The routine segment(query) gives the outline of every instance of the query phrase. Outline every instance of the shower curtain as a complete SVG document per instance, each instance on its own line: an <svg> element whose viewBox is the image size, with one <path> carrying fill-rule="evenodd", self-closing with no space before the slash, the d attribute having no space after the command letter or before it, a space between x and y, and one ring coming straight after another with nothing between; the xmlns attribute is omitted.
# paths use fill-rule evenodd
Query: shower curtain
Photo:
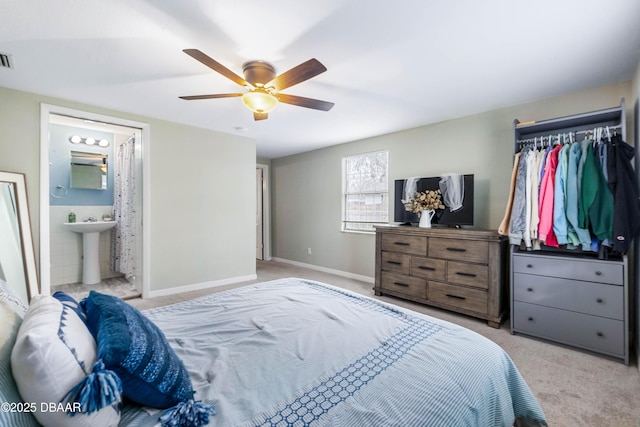
<svg viewBox="0 0 640 427"><path fill-rule="evenodd" d="M136 208L135 204L136 194L135 171L135 139L133 135L129 140L119 146L117 155L114 182L114 219L117 223L112 232L111 270L122 273L129 279L135 276L137 263L136 250Z"/></svg>

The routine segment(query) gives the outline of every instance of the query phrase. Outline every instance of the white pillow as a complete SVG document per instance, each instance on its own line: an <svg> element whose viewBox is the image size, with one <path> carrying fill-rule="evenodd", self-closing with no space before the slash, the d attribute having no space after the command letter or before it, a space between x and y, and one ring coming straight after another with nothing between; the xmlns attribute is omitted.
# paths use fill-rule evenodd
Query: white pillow
<svg viewBox="0 0 640 427"><path fill-rule="evenodd" d="M11 352L26 308L20 299L14 296L9 290L5 283L0 280L0 402L11 405L8 411L3 408L0 412L0 426L31 427L37 427L38 423L31 413L24 411L18 411L18 409L25 409L22 405L22 399L17 389L11 370Z"/></svg>
<svg viewBox="0 0 640 427"><path fill-rule="evenodd" d="M53 297L46 295L40 295L33 298L21 326L11 355L12 371L19 391L24 401L36 403L35 416L41 424L48 426L70 427L75 426L117 426L120 419L119 405L109 406L91 414L75 412L72 416L64 411L70 407L61 402L68 392L90 373L97 358L97 350L95 341L86 326L74 311Z"/></svg>

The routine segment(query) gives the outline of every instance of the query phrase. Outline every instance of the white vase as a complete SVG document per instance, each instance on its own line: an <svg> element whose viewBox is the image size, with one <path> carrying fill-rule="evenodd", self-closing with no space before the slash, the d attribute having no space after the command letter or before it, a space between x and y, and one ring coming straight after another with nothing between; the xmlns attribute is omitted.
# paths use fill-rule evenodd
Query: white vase
<svg viewBox="0 0 640 427"><path fill-rule="evenodd" d="M422 210L421 214L420 215L419 227L424 228L431 228L432 226L431 221L435 213L435 210Z"/></svg>

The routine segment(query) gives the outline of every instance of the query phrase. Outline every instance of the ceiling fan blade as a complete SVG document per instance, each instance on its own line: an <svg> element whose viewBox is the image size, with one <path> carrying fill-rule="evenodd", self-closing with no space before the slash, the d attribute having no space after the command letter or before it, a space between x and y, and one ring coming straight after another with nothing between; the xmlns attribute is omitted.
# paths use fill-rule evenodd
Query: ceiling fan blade
<svg viewBox="0 0 640 427"><path fill-rule="evenodd" d="M273 86L278 91L280 91L295 85L318 75L326 71L328 69L315 58L313 58L279 75L265 85L265 87L269 87Z"/></svg>
<svg viewBox="0 0 640 427"><path fill-rule="evenodd" d="M254 120L257 121L262 120L266 120L268 117L268 113L260 113L254 112Z"/></svg>
<svg viewBox="0 0 640 427"><path fill-rule="evenodd" d="M213 94L205 95L183 96L178 97L185 100L192 100L211 99L220 98L239 97L243 95L244 94L238 93L231 93L227 94Z"/></svg>
<svg viewBox="0 0 640 427"><path fill-rule="evenodd" d="M325 111L329 111L335 104L331 102L297 96L284 94L277 94L276 96L280 102L302 107Z"/></svg>
<svg viewBox="0 0 640 427"><path fill-rule="evenodd" d="M215 71L219 73L238 84L242 86L254 87L248 83L245 79L241 77L223 65L207 55L197 49L185 49L182 51L210 68Z"/></svg>

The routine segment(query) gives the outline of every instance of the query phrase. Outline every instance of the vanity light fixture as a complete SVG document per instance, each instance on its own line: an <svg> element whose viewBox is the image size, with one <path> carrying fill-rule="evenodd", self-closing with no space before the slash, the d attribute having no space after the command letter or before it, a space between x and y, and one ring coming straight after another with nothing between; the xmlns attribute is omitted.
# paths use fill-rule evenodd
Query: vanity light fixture
<svg viewBox="0 0 640 427"><path fill-rule="evenodd" d="M101 147L105 147L109 146L109 141L106 139L101 139L97 141L96 140L95 138L91 137L81 137L78 135L74 135L70 137L69 136L69 141L74 144L78 144L83 143L87 145L95 145L96 143Z"/></svg>

